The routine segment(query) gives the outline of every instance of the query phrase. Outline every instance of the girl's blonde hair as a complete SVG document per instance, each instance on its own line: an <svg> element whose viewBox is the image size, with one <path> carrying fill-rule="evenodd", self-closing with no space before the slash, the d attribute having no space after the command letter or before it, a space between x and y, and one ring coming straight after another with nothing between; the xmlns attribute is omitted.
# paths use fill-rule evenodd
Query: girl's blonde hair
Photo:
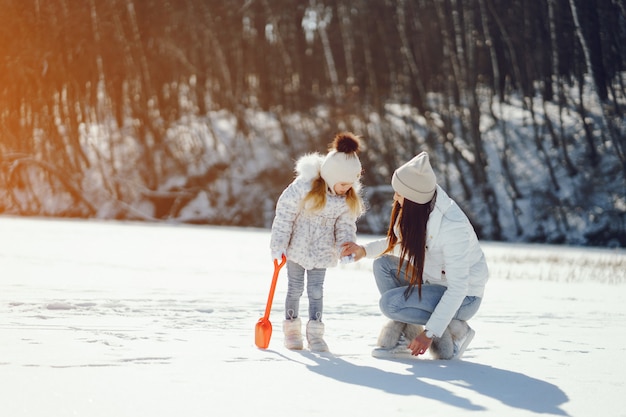
<svg viewBox="0 0 626 417"><path fill-rule="evenodd" d="M302 201L303 209L311 213L319 211L325 206L327 196L326 183L323 178L319 177L313 181L311 189L307 194ZM365 206L361 195L353 186L347 191L345 199L351 214L355 217L359 217L365 210Z"/></svg>

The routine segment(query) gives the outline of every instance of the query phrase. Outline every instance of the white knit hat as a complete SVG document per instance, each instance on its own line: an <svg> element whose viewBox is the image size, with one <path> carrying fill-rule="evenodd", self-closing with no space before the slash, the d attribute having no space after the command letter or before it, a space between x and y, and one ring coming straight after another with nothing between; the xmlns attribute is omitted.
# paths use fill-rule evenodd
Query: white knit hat
<svg viewBox="0 0 626 417"><path fill-rule="evenodd" d="M396 169L392 177L392 189L405 198L416 203L423 204L427 203L432 200L436 190L436 178L433 170L429 162L429 158L427 152L422 152L408 162Z"/></svg>
<svg viewBox="0 0 626 417"><path fill-rule="evenodd" d="M354 183L359 179L362 169L361 163L356 153L346 153L334 150L331 150L326 156L321 167L321 176L331 190L338 183Z"/></svg>

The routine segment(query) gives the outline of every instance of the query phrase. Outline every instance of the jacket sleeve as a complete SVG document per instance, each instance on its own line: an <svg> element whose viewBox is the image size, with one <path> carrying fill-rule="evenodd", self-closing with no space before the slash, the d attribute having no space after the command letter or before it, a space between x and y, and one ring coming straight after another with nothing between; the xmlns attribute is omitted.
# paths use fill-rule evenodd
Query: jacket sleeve
<svg viewBox="0 0 626 417"><path fill-rule="evenodd" d="M356 218L350 214L349 210L346 210L338 217L335 226L335 232L336 250L338 254L341 250L341 245L346 242L352 242L356 241L356 233L357 229L356 224Z"/></svg>
<svg viewBox="0 0 626 417"><path fill-rule="evenodd" d="M470 280L470 261L469 252L471 245L471 234L465 221L449 221L444 223L440 229L443 261L445 273L447 288L432 314L425 327L440 338L459 308L468 292Z"/></svg>
<svg viewBox="0 0 626 417"><path fill-rule="evenodd" d="M387 238L383 238L381 239L375 240L367 243L363 245L366 253L366 258L376 258L380 256L386 249L388 245Z"/></svg>
<svg viewBox="0 0 626 417"><path fill-rule="evenodd" d="M271 229L271 233L270 248L272 252L285 252L290 242L294 223L300 209L300 202L303 197L304 184L298 180L294 180L283 192L277 201L275 215Z"/></svg>

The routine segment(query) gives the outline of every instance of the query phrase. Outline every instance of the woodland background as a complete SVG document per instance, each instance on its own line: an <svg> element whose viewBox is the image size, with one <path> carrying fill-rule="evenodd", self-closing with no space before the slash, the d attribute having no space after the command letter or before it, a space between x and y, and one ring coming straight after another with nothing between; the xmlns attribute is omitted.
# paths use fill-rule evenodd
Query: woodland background
<svg viewBox="0 0 626 417"><path fill-rule="evenodd" d="M466 212L482 239L626 247L626 85L626 7L623 0L312 0L308 1L278 0L0 0L0 214L180 222L269 228L277 196L293 178L293 162L305 152L324 152L336 132L349 129L363 137L364 190L370 211L358 223L362 233L385 233L389 203L389 179L394 169L420 151L428 150L440 183Z"/></svg>

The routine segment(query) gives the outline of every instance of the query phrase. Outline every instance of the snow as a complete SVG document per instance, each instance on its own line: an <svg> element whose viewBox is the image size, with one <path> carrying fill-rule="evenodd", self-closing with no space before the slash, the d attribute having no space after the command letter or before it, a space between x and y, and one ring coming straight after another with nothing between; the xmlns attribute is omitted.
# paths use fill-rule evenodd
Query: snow
<svg viewBox="0 0 626 417"><path fill-rule="evenodd" d="M268 248L269 231L265 229L0 217L0 409L5 416L109 416L345 416L461 416L626 416L625 382L626 250L484 243L492 274L481 310L470 323L477 333L462 361L438 361L428 358L400 361L374 359L370 354L384 319L377 306L378 297L368 260L328 269L325 291L326 338L332 354L288 351L282 345L282 308L286 287L286 271L281 271L270 318L274 329L269 349L263 350L254 346L254 326L265 310L273 269ZM306 312L306 297L302 297L301 309Z"/></svg>

